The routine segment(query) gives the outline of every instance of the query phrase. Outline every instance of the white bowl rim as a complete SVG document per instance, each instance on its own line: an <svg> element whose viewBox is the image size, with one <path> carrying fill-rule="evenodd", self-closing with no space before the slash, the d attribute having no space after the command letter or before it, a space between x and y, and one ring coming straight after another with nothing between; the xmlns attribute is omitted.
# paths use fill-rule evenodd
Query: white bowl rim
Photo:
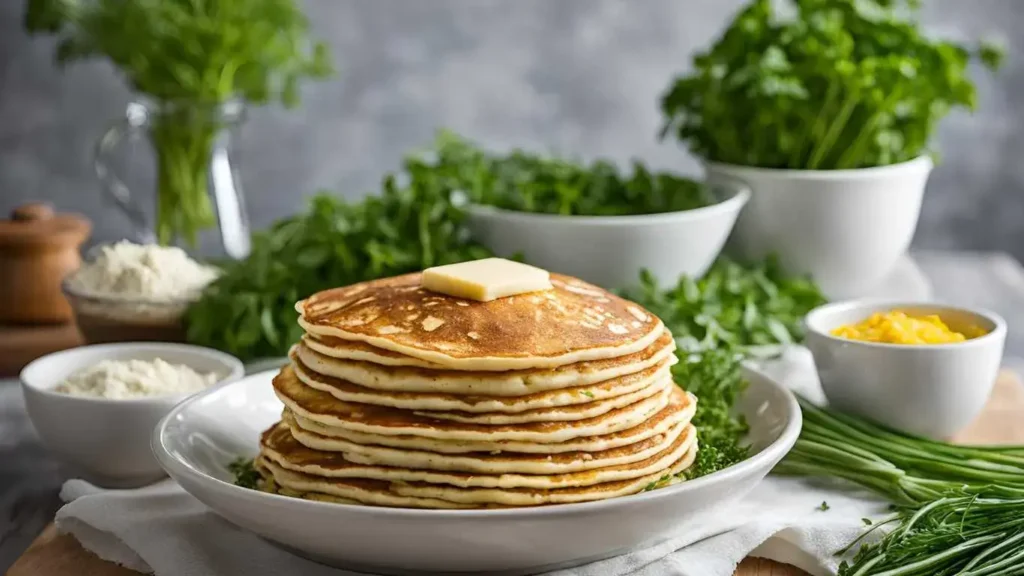
<svg viewBox="0 0 1024 576"><path fill-rule="evenodd" d="M206 390L189 398L175 406L156 426L151 437L152 449L159 463L172 478L179 474L209 482L211 487L221 491L237 490L259 498L269 498L273 501L288 502L304 510L323 510L325 506L351 513L377 516L446 518L473 517L495 517L508 519L541 517L569 512L582 512L667 497L674 494L695 490L707 484L722 481L749 472L768 461L781 460L796 442L802 428L802 413L794 392L748 363L744 363L744 369L754 373L768 385L780 393L784 399L789 418L778 437L756 454L727 468L702 477L655 490L620 497L588 502L500 509L484 509L454 510L387 507L320 502L252 490L213 477L172 455L163 447L162 438L171 421L193 404L214 393L222 393L228 386L241 385L249 378L263 376L272 371L258 373L219 388Z"/></svg>
<svg viewBox="0 0 1024 576"><path fill-rule="evenodd" d="M715 162L703 159L701 161L707 168L716 169L736 175L767 176L798 180L849 180L875 178L890 176L894 173L907 171L915 169L929 170L934 166L934 162L929 154L925 153L915 158L900 163L863 168L827 170L810 170L779 168L771 168Z"/></svg>
<svg viewBox="0 0 1024 576"><path fill-rule="evenodd" d="M563 225L629 226L665 223L678 223L707 218L738 211L748 202L751 196L751 189L744 183L720 183L716 185L729 189L729 197L725 199L706 206L685 210L647 214L586 216L528 212L472 203L466 206L466 211L469 215L498 216L511 220L556 223Z"/></svg>
<svg viewBox="0 0 1024 576"><path fill-rule="evenodd" d="M218 361L228 369L228 374L213 385L201 392L206 392L228 383L236 381L245 375L244 364L237 358L219 350L185 343L153 342L140 341L97 344L76 347L51 353L34 360L24 367L19 374L21 385L43 396L65 399L76 402L100 404L134 405L162 405L170 401L177 402L195 393L178 394L118 399L67 394L54 391L52 386L41 385L39 377L34 377L33 371L41 370L45 364L60 360L65 356L90 350L99 353L142 351L174 351L188 353Z"/></svg>
<svg viewBox="0 0 1024 576"><path fill-rule="evenodd" d="M939 301L910 301L868 298L834 302L821 305L809 311L803 320L806 330L833 342L856 346L885 349L944 350L952 348L965 348L985 345L993 340L1005 340L1007 325L1004 319L997 314L986 309L957 305ZM905 344L870 342L839 337L833 335L827 330L821 328L820 324L824 319L840 313L880 308L885 308L889 310L898 310L902 308L929 308L959 312L983 319L995 327L984 335L958 342L935 344Z"/></svg>

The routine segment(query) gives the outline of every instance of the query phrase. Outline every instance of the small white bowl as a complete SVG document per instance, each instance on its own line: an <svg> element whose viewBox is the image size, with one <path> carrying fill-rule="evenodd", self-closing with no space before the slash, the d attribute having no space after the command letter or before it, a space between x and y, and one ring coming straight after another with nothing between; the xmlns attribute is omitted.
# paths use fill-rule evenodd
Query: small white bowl
<svg viewBox="0 0 1024 576"><path fill-rule="evenodd" d="M1006 333L1006 321L991 312L941 304L885 301L853 301L822 305L806 315L807 344L813 355L822 387L830 405L906 432L936 439L948 439L976 418L986 403L999 372ZM974 327L987 331L985 335L958 343L917 345L884 344L851 340L831 335L833 329L865 320L873 313L890 311L896 309L916 315L938 315L951 329L959 331Z"/></svg>
<svg viewBox="0 0 1024 576"><path fill-rule="evenodd" d="M152 359L160 358L168 362L187 365L200 372L215 372L224 376L217 385L240 379L244 374L243 365L237 358L215 350L189 345L162 343L124 343L87 346L54 353L35 360L22 370L20 377L28 414L43 443L56 455L89 481L107 487L131 487L149 484L165 475L152 454L149 438L156 424L178 403L189 395L181 395L117 400L93 397L74 396L54 391L55 387L73 373L105 360Z"/></svg>
<svg viewBox="0 0 1024 576"><path fill-rule="evenodd" d="M468 206L468 225L474 238L500 256L508 256L521 253L527 262L553 272L570 275L609 289L624 288L638 283L640 271L647 268L661 284L675 284L681 275L701 277L720 253L742 209L750 197L750 191L743 185L723 184L714 187L713 192L722 200L709 206L683 211L644 215L616 216L571 216L514 211L479 205Z"/></svg>

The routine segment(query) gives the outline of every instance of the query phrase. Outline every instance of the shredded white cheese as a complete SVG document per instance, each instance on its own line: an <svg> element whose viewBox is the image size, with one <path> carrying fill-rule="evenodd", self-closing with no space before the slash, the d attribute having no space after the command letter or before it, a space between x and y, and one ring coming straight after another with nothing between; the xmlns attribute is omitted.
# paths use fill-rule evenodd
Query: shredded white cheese
<svg viewBox="0 0 1024 576"><path fill-rule="evenodd" d="M87 396L111 399L129 399L147 397L186 395L200 391L216 383L221 378L215 373L201 373L188 366L180 364L173 364L158 358L151 361L139 360L106 360L72 374L56 387L57 392L78 396Z"/></svg>
<svg viewBox="0 0 1024 576"><path fill-rule="evenodd" d="M171 302L193 298L220 274L217 268L202 264L190 258L185 251L177 247L167 247L151 244L139 245L124 240L115 244L103 246L98 256L93 260L84 264L69 280L69 287L76 292L128 298L135 298L161 302Z"/></svg>

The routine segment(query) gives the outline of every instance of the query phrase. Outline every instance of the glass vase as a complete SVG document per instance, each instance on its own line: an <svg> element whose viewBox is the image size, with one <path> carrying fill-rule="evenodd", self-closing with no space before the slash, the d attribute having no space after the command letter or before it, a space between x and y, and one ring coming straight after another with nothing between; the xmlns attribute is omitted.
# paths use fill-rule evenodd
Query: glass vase
<svg viewBox="0 0 1024 576"><path fill-rule="evenodd" d="M124 119L109 129L98 143L95 158L95 168L104 191L132 222L135 238L140 241L196 249L200 231L216 229L222 251L231 258L240 259L249 254L251 246L250 229L232 145L238 129L245 119L245 105L238 101L211 104L136 100L128 105ZM150 142L154 173L148 199L146 187L130 187L114 165L125 142L143 140ZM129 158L130 165L138 165L137 158Z"/></svg>

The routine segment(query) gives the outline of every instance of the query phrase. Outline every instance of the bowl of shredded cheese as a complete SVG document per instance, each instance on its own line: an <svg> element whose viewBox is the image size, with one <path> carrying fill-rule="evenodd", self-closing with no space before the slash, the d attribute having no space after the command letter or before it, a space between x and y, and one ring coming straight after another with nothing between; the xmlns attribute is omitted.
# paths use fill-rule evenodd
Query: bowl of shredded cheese
<svg viewBox="0 0 1024 576"><path fill-rule="evenodd" d="M831 406L907 432L938 439L947 439L971 422L983 410L1000 368L1006 333L1005 320L988 311L941 304L859 300L826 304L812 311L806 316L807 344L812 353L823 390Z"/></svg>
<svg viewBox="0 0 1024 576"><path fill-rule="evenodd" d="M185 338L184 314L190 304L199 298L203 290L221 274L218 268L196 261L180 248L123 241L96 247L79 269L64 281L63 290L74 311L78 326L88 344L139 341L183 342Z"/></svg>
<svg viewBox="0 0 1024 576"><path fill-rule="evenodd" d="M237 358L215 350L182 344L141 342L84 346L48 355L33 361L21 371L21 382L28 414L43 443L75 473L99 485L110 487L143 486L164 476L150 449L150 436L157 423L181 400L212 387L237 380L244 375L244 367Z"/></svg>

